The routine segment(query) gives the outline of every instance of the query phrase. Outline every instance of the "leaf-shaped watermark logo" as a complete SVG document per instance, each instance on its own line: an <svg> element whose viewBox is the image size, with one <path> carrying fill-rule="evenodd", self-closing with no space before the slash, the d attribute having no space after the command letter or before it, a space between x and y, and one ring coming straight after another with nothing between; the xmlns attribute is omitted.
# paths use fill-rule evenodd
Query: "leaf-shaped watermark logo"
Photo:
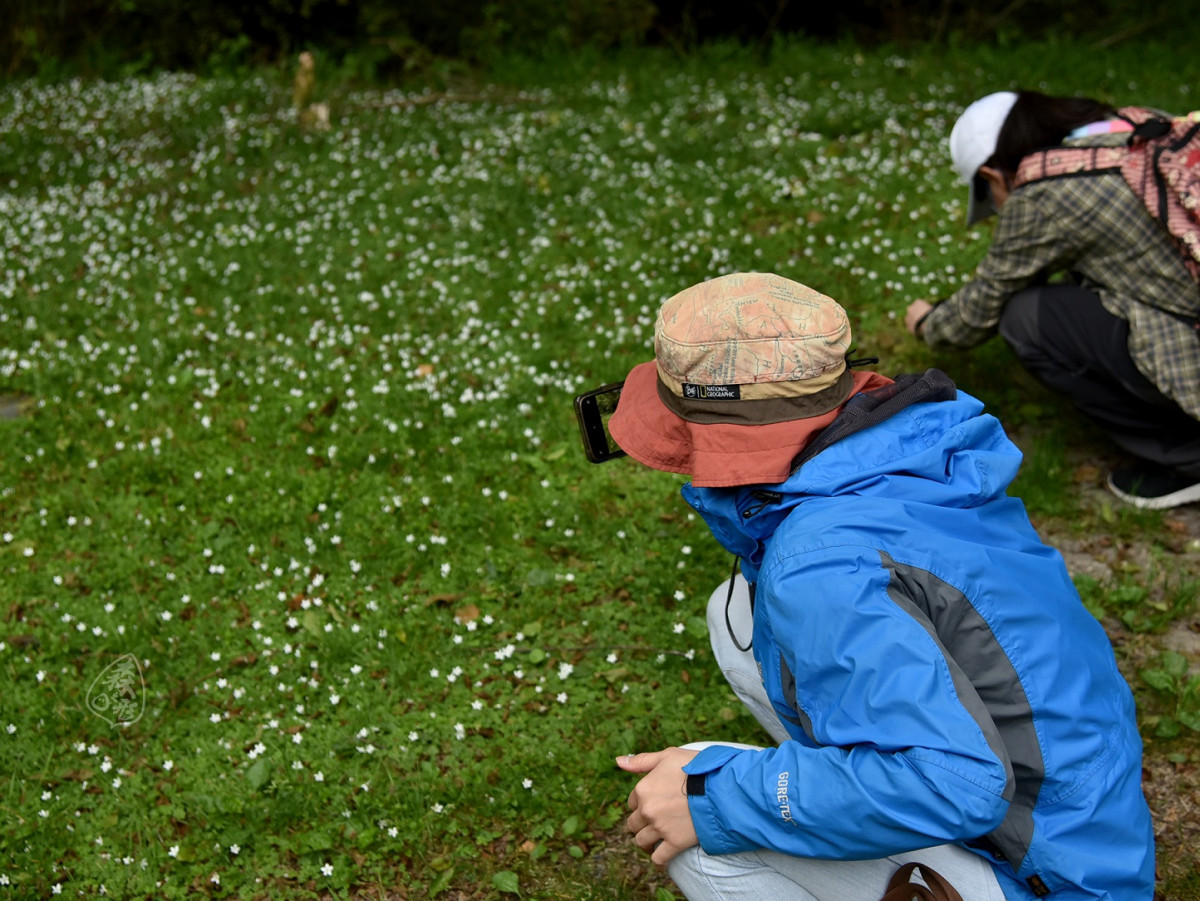
<svg viewBox="0 0 1200 901"><path fill-rule="evenodd" d="M145 685L139 663L133 654L125 654L108 666L93 682L88 692L86 703L88 710L114 727L131 725L141 718L145 707Z"/></svg>

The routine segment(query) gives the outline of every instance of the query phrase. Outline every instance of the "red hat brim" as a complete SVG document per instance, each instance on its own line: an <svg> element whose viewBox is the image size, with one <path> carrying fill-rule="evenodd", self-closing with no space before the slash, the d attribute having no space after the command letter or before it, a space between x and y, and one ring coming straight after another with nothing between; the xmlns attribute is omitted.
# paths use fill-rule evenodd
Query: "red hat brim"
<svg viewBox="0 0 1200 901"><path fill-rule="evenodd" d="M614 441L629 455L650 468L688 475L697 487L728 487L757 484L778 484L791 476L793 460L812 438L835 419L841 407L817 416L767 424L752 425L715 423L700 424L687 421L668 409L659 397L656 364L652 361L636 366L626 378L616 410L608 425ZM872 372L854 373L852 394L889 384L891 380Z"/></svg>

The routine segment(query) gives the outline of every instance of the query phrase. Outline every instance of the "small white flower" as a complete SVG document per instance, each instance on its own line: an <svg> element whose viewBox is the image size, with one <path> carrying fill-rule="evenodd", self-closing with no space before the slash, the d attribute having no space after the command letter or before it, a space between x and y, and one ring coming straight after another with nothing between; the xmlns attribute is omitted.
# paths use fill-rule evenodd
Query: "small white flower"
<svg viewBox="0 0 1200 901"><path fill-rule="evenodd" d="M177 858L180 848L177 844L168 848L168 856L172 858Z"/></svg>
<svg viewBox="0 0 1200 901"><path fill-rule="evenodd" d="M332 875L334 869L331 863L326 862L321 868L321 871L324 876L328 877Z"/></svg>

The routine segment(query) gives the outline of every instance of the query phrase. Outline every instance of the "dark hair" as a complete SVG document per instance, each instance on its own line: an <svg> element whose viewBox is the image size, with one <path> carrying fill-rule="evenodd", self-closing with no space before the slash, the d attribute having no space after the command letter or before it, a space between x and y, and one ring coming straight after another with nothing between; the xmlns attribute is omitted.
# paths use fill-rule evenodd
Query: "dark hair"
<svg viewBox="0 0 1200 901"><path fill-rule="evenodd" d="M1008 173L1015 173L1022 158L1033 151L1057 145L1077 127L1114 116L1117 110L1108 104L1087 97L1060 97L1050 96L1034 91L1019 91L1016 100L999 133L996 149L984 164Z"/></svg>

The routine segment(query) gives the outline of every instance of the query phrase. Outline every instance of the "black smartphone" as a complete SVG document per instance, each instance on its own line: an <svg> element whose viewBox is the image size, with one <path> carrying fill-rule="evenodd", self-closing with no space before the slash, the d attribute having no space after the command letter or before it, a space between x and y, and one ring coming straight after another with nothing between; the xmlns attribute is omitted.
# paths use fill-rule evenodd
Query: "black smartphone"
<svg viewBox="0 0 1200 901"><path fill-rule="evenodd" d="M612 440L607 423L616 409L624 381L605 385L574 397L575 409L587 458L591 462L598 463L624 456L625 452Z"/></svg>

